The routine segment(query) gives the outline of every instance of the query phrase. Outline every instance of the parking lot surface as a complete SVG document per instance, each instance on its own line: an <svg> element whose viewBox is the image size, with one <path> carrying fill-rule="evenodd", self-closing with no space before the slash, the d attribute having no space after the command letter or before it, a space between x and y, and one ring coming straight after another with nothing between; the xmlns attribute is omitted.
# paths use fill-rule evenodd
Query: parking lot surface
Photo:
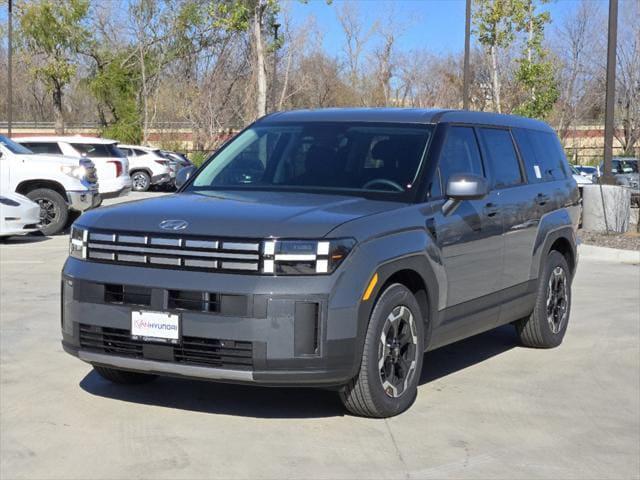
<svg viewBox="0 0 640 480"><path fill-rule="evenodd" d="M640 478L640 269L638 265L597 262L582 257L575 283L571 319L565 342L557 349L545 351L518 347L512 327L504 327L426 354L418 398L409 412L386 421L345 416L335 393L318 390L262 388L163 378L151 384L139 386L115 386L101 379L89 366L63 352L60 343L59 275L66 256L68 236L15 238L0 246L0 478L37 478L465 478ZM150 196L137 194L123 200Z"/></svg>

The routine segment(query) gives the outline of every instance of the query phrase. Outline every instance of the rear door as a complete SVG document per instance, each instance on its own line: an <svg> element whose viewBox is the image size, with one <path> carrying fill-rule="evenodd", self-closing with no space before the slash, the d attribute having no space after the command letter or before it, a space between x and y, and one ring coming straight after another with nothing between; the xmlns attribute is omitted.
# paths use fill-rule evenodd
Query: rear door
<svg viewBox="0 0 640 480"><path fill-rule="evenodd" d="M520 291L509 291L512 287L521 286L525 288L530 275L532 254L537 232L537 228L542 212L537 196L538 192L536 185L527 184L525 168L520 159L511 131L505 128L482 127L478 129L482 151L489 170L489 176L492 188L500 193L500 206L502 214L504 231L504 266L500 286L507 298L512 294L519 295Z"/></svg>

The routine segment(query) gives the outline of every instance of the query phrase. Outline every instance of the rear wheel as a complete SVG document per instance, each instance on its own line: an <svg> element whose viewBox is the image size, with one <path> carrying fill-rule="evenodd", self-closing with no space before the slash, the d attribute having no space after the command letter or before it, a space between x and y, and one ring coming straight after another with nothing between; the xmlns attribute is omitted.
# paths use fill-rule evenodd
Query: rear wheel
<svg viewBox="0 0 640 480"><path fill-rule="evenodd" d="M146 191L150 188L151 184L151 178L146 172L142 171L137 171L131 174L132 185L133 191L142 191L142 192Z"/></svg>
<svg viewBox="0 0 640 480"><path fill-rule="evenodd" d="M529 347L546 348L556 347L561 344L568 325L571 303L571 272L565 257L557 251L551 251L547 258L539 282L535 307L531 315L516 322L516 328L522 344Z"/></svg>
<svg viewBox="0 0 640 480"><path fill-rule="evenodd" d="M416 398L418 384L422 367L424 344L424 325L419 306L412 292L401 284L393 284L384 291L377 301L370 318L359 372L340 393L341 400L350 413L361 416L383 418L394 416L408 409Z"/></svg>
<svg viewBox="0 0 640 480"><path fill-rule="evenodd" d="M100 366L93 366L94 370L103 378L117 384L142 384L147 383L156 379L158 375L146 374L137 372L133 372L111 368Z"/></svg>
<svg viewBox="0 0 640 480"><path fill-rule="evenodd" d="M68 207L64 198L57 192L53 190L45 188L39 188L27 193L26 196L31 200L37 203L40 207L40 222L43 227L39 230L45 235L54 235L60 232L65 228L68 216Z"/></svg>

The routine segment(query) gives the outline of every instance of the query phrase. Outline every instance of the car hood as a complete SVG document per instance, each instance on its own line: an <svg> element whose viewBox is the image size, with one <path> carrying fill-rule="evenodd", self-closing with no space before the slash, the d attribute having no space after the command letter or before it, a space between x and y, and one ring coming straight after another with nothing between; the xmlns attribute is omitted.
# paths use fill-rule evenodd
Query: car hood
<svg viewBox="0 0 640 480"><path fill-rule="evenodd" d="M59 165L80 166L81 157L68 156L59 154L38 154L34 153L32 154L27 154L19 155L20 160L25 160L29 162L35 162L49 164L54 164Z"/></svg>
<svg viewBox="0 0 640 480"><path fill-rule="evenodd" d="M402 207L404 203L369 200L359 197L289 192L217 192L205 194L182 193L97 209L86 213L76 222L81 227L145 232L150 233L157 232L238 238L258 238L277 237L300 238L322 238L337 226L355 219ZM178 233L161 229L159 224L165 220L185 220L189 225Z"/></svg>

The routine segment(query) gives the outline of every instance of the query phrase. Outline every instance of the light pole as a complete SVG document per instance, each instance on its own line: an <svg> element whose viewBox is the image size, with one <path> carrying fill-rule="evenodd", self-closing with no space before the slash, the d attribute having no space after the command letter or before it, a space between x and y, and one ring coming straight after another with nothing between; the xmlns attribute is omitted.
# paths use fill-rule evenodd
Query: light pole
<svg viewBox="0 0 640 480"><path fill-rule="evenodd" d="M279 23L275 23L271 26L273 27L274 37L273 63L273 73L272 84L271 88L272 92L271 96L272 98L272 111L275 111L277 107L277 98L276 100L277 92L277 62L278 42L279 38L278 35L278 31L281 25Z"/></svg>
<svg viewBox="0 0 640 480"><path fill-rule="evenodd" d="M470 70L469 59L470 51L470 32L471 0L466 0L465 37L464 56L463 79L463 110L469 110L469 96Z"/></svg>
<svg viewBox="0 0 640 480"><path fill-rule="evenodd" d="M11 137L12 133L12 108L13 104L12 99L12 20L13 0L8 0L8 79L7 84L8 128L8 137Z"/></svg>
<svg viewBox="0 0 640 480"><path fill-rule="evenodd" d="M615 125L614 120L615 107L616 65L617 22L618 10L618 0L609 0L608 34L607 57L606 86L605 109L604 168L603 176L600 183L610 184L614 184L615 181L612 175L612 160L613 138Z"/></svg>

